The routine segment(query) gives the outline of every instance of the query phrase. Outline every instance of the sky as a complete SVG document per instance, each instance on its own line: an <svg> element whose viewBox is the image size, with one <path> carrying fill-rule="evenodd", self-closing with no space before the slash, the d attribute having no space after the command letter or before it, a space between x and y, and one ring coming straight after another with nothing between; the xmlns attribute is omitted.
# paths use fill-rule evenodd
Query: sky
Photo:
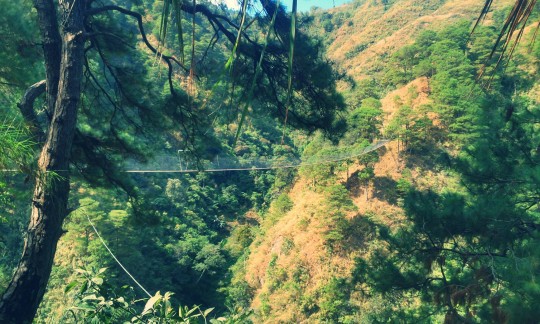
<svg viewBox="0 0 540 324"><path fill-rule="evenodd" d="M350 2L350 0L298 0L298 10L302 12L307 12L310 8L314 6L319 7L325 9L331 8L335 6L338 6L345 3ZM229 8L234 9L239 9L239 0L214 0L213 3L218 3L222 2L226 4ZM281 0L281 4L282 3L288 7L289 11L292 7L292 0Z"/></svg>
<svg viewBox="0 0 540 324"><path fill-rule="evenodd" d="M352 2L349 0L298 0L298 7L299 11L304 12L309 11L310 8L314 6L319 7L325 9L331 8L335 6L338 6L345 3ZM292 8L292 1L290 0L284 0L283 2L289 9Z"/></svg>

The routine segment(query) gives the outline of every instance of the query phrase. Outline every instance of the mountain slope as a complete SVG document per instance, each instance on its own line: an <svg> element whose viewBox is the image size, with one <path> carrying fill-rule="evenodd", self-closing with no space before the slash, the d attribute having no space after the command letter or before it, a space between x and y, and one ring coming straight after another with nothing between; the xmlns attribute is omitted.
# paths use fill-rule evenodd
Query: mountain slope
<svg viewBox="0 0 540 324"><path fill-rule="evenodd" d="M468 1L456 0L402 0L386 6L380 1L358 1L332 9L327 12L315 12L315 26L318 26L318 33L330 33L324 37L330 40L327 49L327 56L335 61L355 79L361 79L380 71L382 64L386 58L398 49L413 42L414 38L423 30L430 29L438 29L461 20L471 21L476 18L485 0L472 0ZM494 3L494 9L499 9L509 5L512 1L504 0ZM333 23L332 27L324 23L329 20Z"/></svg>
<svg viewBox="0 0 540 324"><path fill-rule="evenodd" d="M348 187L349 200L355 207L346 212L345 218L348 224L345 231L348 238L337 248L333 248L328 235L335 225L330 222L332 211L331 194L313 185L309 178L299 177L287 195L292 203L290 210L278 214L275 205L261 219L261 232L250 248L251 253L244 264L245 273L243 278L253 290L254 296L251 307L256 310L257 322L276 323L333 321L332 314L352 309L361 312L376 306L377 301L365 299L346 283L354 276L355 259L368 257L373 245L376 229L370 224L372 220L389 225L398 224L403 220L403 211L389 194L394 191L392 183L399 181L406 166L406 161L400 157L398 143L394 141L381 148L379 160L374 166L374 179L369 185L359 185L354 178L363 167L356 163L351 165L348 171L337 172L333 185ZM404 102L410 102L415 110L427 102L428 80L423 77L389 93L382 99L385 125L395 115L400 106L395 103L397 98ZM335 289L346 291L345 295L335 296ZM354 322L363 318L359 315L348 318ZM412 176L421 178L416 170ZM415 90L415 99L409 98Z"/></svg>
<svg viewBox="0 0 540 324"><path fill-rule="evenodd" d="M462 86L470 97L472 81L466 85L445 83L453 74L440 74L438 78L424 75L407 80L405 84L389 91L381 90L381 130L384 135L394 136L395 140L379 151L379 159L373 166L373 175L369 181L360 184L357 176L367 166L358 161L330 168L332 175L327 182L319 183L300 172L300 176L287 195L292 207L274 219L272 209L261 217L261 231L251 246L240 280L245 280L250 287L253 298L251 305L255 311L255 322L276 323L310 323L314 322L357 323L371 322L368 313L388 321L396 307L391 301L377 296L359 275L364 261L372 259L375 254L382 253L382 260L396 251L387 251L388 241L379 238L392 234L379 232L381 224L390 232L396 232L408 222L403 204L407 186L420 190L437 192L447 190L465 192L459 175L449 167L430 159L442 152L439 157L447 158L452 155L460 140L447 136L451 132L448 121L462 121L466 126L467 120L442 115L452 113L458 109L456 104L445 104L452 98L464 98L457 88ZM424 30L448 28L463 19L473 22L484 1L425 1L403 0L385 8L382 4L371 1L347 5L324 12L316 11L314 28L322 28L331 34L327 39L327 54L357 81L367 77L381 76L388 58L393 52L415 41L415 36ZM446 64L455 55L469 55L466 42L462 41L464 45L454 52L446 52L445 42L436 49L442 53L452 53L435 63L457 75L469 74L474 81L474 67L457 62ZM399 271L383 265L372 273L380 285L392 285L392 280L400 281ZM414 308L429 301L407 296L411 298L397 301L414 317ZM533 71L539 66L533 57L515 59L520 69ZM395 120L400 118L407 120L399 125L402 134L388 134ZM427 119L425 135L409 134L420 129L412 126ZM483 306L481 301L474 306L491 307L498 312L496 303L486 298ZM346 197L339 196L330 188L343 188L347 193ZM537 86L527 95L538 103ZM431 317L435 322L445 321L443 312ZM416 137L418 148L408 143L409 137ZM454 47L458 41L450 38L445 40ZM339 229L342 219L347 223L345 229ZM337 245L332 243L336 236L340 240ZM335 217L341 211L344 219ZM435 305L440 299L438 294L434 299ZM471 52L473 57L476 50L473 45ZM462 133L474 130L474 125ZM496 3L501 7L507 2ZM467 108L474 104L464 103ZM524 39L529 39L530 30ZM467 35L466 27L462 34Z"/></svg>

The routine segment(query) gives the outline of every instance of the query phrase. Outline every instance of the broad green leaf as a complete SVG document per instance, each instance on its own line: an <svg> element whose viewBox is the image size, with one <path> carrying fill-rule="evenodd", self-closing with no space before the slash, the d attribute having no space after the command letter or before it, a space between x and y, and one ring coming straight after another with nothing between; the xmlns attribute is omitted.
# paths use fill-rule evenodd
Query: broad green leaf
<svg viewBox="0 0 540 324"><path fill-rule="evenodd" d="M69 283L65 288L64 291L64 293L67 293L73 289L73 288L79 283L74 281L74 282Z"/></svg>
<svg viewBox="0 0 540 324"><path fill-rule="evenodd" d="M174 293L172 292L166 292L164 295L164 300L170 300L170 299Z"/></svg>
<svg viewBox="0 0 540 324"><path fill-rule="evenodd" d="M80 310L90 312L95 310L94 308L90 306L80 305L78 306L76 306L69 309L76 310Z"/></svg>
<svg viewBox="0 0 540 324"><path fill-rule="evenodd" d="M80 294L84 293L87 289L88 285L88 281L84 281L79 290L79 294Z"/></svg>
<svg viewBox="0 0 540 324"><path fill-rule="evenodd" d="M214 310L214 308L210 308L208 309L207 309L203 312L203 316L205 317L209 316L207 315Z"/></svg>
<svg viewBox="0 0 540 324"><path fill-rule="evenodd" d="M155 295L148 300L146 304L142 313L144 315L148 313L152 309L156 302L158 302L162 297L159 291L155 294Z"/></svg>
<svg viewBox="0 0 540 324"><path fill-rule="evenodd" d="M88 295L82 298L82 300L98 300L98 297L94 294L90 294L92 295Z"/></svg>
<svg viewBox="0 0 540 324"><path fill-rule="evenodd" d="M196 306L190 309L187 306L186 308L185 317L187 317L194 312L199 309L198 306Z"/></svg>

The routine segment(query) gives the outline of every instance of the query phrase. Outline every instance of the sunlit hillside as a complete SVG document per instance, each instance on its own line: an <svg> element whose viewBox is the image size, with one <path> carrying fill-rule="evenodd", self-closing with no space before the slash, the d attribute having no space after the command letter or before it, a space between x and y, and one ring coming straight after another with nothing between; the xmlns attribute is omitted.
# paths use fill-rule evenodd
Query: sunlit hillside
<svg viewBox="0 0 540 324"><path fill-rule="evenodd" d="M392 1L386 4L382 1L358 1L325 11L314 11L317 32L325 35L325 40L328 44L327 49L328 57L337 62L352 76L356 79L360 79L370 76L384 68L384 64L392 53L403 46L411 44L421 31L429 29L439 29L462 20L471 21L478 17L478 13L485 1L481 0L462 1L458 0L414 0ZM494 2L494 8L503 8L511 4L511 0Z"/></svg>
<svg viewBox="0 0 540 324"><path fill-rule="evenodd" d="M308 323L537 323L540 316L540 47L540 4L533 0L358 0L330 9L302 11L306 3L254 0L237 1L113 0L38 0L2 3L0 65L0 323L189 323L193 324Z"/></svg>
<svg viewBox="0 0 540 324"><path fill-rule="evenodd" d="M392 257L392 240L381 239L382 230L397 234L409 227L411 220L407 192L410 188L443 194L449 192L466 193L461 175L446 167L442 160L460 156L457 144L460 134L451 129L456 126L449 123L445 105L441 100L441 80L434 76L421 73L387 88L373 90L362 87L377 86L369 81L347 90L352 102L359 102L355 96L380 95L380 137L396 138L379 151L377 161L366 162L361 159L322 170L302 170L287 195L288 208L276 212L276 206L280 200L274 202L274 207L260 216L261 231L252 244L234 282L246 281L254 297L250 306L255 309L257 321L268 323L313 322L366 323L390 318L389 309L399 310L395 318L405 318L412 309L422 315L422 294L406 294L394 304L395 295L374 294L361 278L361 271L383 271L379 268L364 269L364 264L382 255L383 259ZM460 2L398 1L388 6L367 0L325 11L316 10L314 21L309 28L324 35L328 56L334 60L343 71L357 80L374 79L376 84L388 77L396 58L395 53L417 42L417 37L426 31L440 31L448 36L456 24L475 20L483 1ZM530 55L526 46L521 46L517 69L522 69L534 75L538 68L538 59ZM405 285L406 278L384 278L382 274L367 274L379 280L397 281L396 286ZM540 102L534 83L527 97L536 105ZM452 293L468 295L474 300L474 293L466 286L461 292L458 288ZM535 27L530 25L524 37L531 41ZM445 322L445 315L431 316L434 322ZM371 179L366 181L363 174L371 168ZM463 94L456 100L466 100L470 94ZM396 134L396 122L404 129ZM457 305L466 302L451 297ZM387 276L400 276L397 271ZM495 23L487 20L487 27ZM498 4L502 9L507 2ZM425 55L420 52L408 55Z"/></svg>

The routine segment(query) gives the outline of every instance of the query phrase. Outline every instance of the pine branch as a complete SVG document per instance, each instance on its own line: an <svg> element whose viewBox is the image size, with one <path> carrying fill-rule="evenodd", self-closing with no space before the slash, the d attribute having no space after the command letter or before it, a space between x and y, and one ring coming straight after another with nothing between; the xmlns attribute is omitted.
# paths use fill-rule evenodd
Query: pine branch
<svg viewBox="0 0 540 324"><path fill-rule="evenodd" d="M46 80L42 80L34 84L27 89L21 100L17 105L28 126L29 126L32 133L36 138L38 142L42 142L44 138L44 132L41 128L36 114L34 110L34 103L36 99L46 91Z"/></svg>

